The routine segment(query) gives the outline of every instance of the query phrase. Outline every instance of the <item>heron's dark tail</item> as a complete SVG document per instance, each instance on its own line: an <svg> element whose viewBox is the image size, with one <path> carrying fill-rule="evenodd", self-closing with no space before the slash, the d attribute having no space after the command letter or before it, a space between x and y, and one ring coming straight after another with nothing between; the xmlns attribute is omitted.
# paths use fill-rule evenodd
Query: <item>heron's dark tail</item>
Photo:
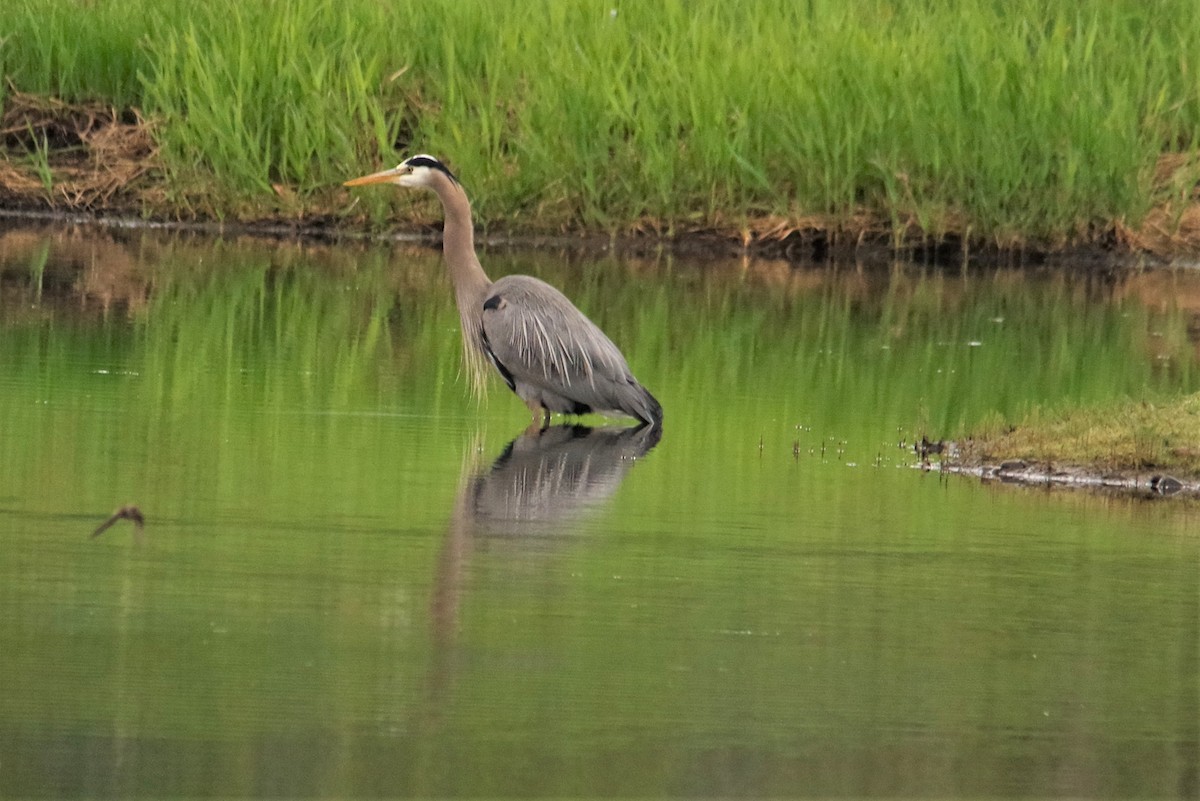
<svg viewBox="0 0 1200 801"><path fill-rule="evenodd" d="M653 395L640 384L634 386L636 396L626 411L646 425L661 426L663 418L663 411L661 405Z"/></svg>

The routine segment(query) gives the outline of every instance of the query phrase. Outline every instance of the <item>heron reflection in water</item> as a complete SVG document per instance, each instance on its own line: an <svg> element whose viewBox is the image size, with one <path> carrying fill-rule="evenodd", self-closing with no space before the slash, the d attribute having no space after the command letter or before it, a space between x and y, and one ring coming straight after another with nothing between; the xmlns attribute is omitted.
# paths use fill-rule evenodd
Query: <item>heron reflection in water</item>
<svg viewBox="0 0 1200 801"><path fill-rule="evenodd" d="M574 425L559 425L540 430L528 430L509 443L488 469L479 471L468 461L439 559L432 606L435 630L449 631L457 617L462 573L473 542L487 538L528 542L572 534L574 524L586 513L600 508L617 490L632 466L656 446L662 435L662 426L592 428Z"/></svg>
<svg viewBox="0 0 1200 801"><path fill-rule="evenodd" d="M527 431L512 441L487 469L477 470L468 463L438 561L431 604L435 658L430 685L436 695L453 669L450 664L463 592L463 579L473 544L481 540L545 545L573 532L581 517L602 507L616 492L633 466L657 445L662 435L662 426L588 428L576 425L557 425L538 431Z"/></svg>
<svg viewBox="0 0 1200 801"><path fill-rule="evenodd" d="M468 519L475 535L523 535L565 533L570 521L607 500L613 495L636 460L647 454L660 441L662 428L657 426L591 428L577 425L559 425L536 431L527 431L509 443L489 469L470 477L463 488L459 512Z"/></svg>

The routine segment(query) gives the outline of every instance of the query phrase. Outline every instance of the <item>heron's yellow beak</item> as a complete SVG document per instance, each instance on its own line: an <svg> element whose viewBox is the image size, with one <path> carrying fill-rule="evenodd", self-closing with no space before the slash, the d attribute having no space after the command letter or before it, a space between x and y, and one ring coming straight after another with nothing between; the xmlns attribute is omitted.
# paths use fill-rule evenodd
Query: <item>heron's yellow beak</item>
<svg viewBox="0 0 1200 801"><path fill-rule="evenodd" d="M392 182L399 174L398 168L394 168L345 181L343 185L347 187L381 183L387 183Z"/></svg>

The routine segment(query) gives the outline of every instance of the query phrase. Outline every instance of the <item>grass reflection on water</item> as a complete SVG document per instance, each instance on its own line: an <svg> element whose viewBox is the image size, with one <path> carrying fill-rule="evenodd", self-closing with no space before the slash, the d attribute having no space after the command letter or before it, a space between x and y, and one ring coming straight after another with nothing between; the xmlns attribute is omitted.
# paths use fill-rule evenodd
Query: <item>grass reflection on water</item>
<svg viewBox="0 0 1200 801"><path fill-rule="evenodd" d="M1161 276L1079 279L1055 270L950 274L908 266L884 270L603 261L559 266L547 256L490 255L492 273L531 271L561 286L613 336L667 409L663 440L635 461L590 445L571 457L569 428L538 444L515 439L526 410L497 385L488 403L475 405L458 374L457 322L436 252L341 251L149 238L107 249L68 238L53 241L47 259L0 253L0 522L0 677L0 789L3 795L229 795L1137 794L1188 795L1197 718L1197 546L1190 507L1132 507L992 490L903 470L897 439L1007 419L1031 406L1195 390L1187 278L1164 294ZM86 537L115 506L133 500L147 513L146 543L135 548L125 529Z"/></svg>

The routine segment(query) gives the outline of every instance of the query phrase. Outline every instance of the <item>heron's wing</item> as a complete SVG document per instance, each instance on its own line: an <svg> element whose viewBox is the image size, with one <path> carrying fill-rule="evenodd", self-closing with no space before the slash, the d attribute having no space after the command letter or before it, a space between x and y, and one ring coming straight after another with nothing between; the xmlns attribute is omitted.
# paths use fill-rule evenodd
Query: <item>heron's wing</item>
<svg viewBox="0 0 1200 801"><path fill-rule="evenodd" d="M605 385L627 383L633 379L625 359L611 340L558 290L542 281L526 276L508 276L494 283L484 303L483 328L487 350L499 370L511 386L517 381L533 384L599 408L605 408Z"/></svg>

